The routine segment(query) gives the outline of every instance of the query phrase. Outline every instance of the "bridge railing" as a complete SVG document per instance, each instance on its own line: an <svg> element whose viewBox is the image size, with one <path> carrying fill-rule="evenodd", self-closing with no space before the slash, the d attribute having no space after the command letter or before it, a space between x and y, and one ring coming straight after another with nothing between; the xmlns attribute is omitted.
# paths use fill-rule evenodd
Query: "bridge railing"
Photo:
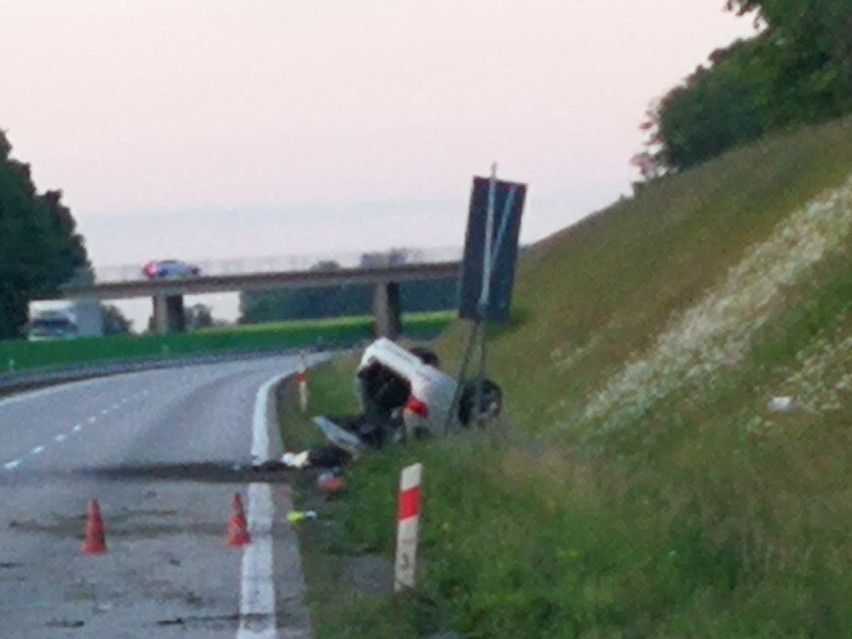
<svg viewBox="0 0 852 639"><path fill-rule="evenodd" d="M313 269L332 268L336 265L340 268L375 268L406 264L422 264L458 261L462 259L463 247L442 247L399 249L392 249L381 251L341 252L333 253L266 256L215 260L185 260L189 263L199 268L202 276L261 274L274 272L305 271ZM95 283L124 282L142 281L146 279L142 271L144 264L94 266Z"/></svg>

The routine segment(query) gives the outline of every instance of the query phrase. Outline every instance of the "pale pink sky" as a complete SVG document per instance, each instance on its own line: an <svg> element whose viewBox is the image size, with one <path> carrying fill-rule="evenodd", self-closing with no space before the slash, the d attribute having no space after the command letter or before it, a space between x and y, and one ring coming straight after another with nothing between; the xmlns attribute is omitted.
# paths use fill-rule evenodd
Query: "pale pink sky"
<svg viewBox="0 0 852 639"><path fill-rule="evenodd" d="M636 175L628 163L642 142L638 127L648 104L691 73L714 49L753 33L751 21L723 12L723 0L529 0L510 2L489 0L0 0L0 127L8 132L16 158L31 164L38 189L63 189L96 266L139 263L159 256L198 260L280 254L324 254L403 246L462 245L472 175L486 174L494 161L501 177L530 184L520 239L536 241L627 194Z"/></svg>
<svg viewBox="0 0 852 639"><path fill-rule="evenodd" d="M750 21L722 12L723 0L527 0L521 1L424 0L0 0L0 126L8 131L17 158L31 163L38 189L62 188L97 264L127 263L167 254L196 259L278 253L317 253L413 244L422 246L461 244L471 177L497 162L500 176L530 184L522 234L524 242L541 238L625 194L635 174L627 162L640 145L638 127L647 104L691 72L714 49L752 31Z"/></svg>

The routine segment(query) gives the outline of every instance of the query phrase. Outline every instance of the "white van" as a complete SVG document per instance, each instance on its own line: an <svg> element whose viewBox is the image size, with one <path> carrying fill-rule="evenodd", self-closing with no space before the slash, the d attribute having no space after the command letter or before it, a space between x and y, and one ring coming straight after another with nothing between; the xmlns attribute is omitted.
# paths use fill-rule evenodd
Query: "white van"
<svg viewBox="0 0 852 639"><path fill-rule="evenodd" d="M72 315L62 311L44 311L35 316L28 324L26 328L27 340L34 341L73 339L78 337L78 327Z"/></svg>

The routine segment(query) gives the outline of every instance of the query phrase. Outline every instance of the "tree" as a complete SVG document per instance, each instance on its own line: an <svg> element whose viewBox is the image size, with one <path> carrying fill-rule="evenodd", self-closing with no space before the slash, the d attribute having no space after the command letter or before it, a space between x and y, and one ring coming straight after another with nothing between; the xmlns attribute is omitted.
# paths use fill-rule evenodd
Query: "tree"
<svg viewBox="0 0 852 639"><path fill-rule="evenodd" d="M104 330L105 335L127 334L131 331L132 325L132 321L127 318L117 306L107 304L102 306Z"/></svg>
<svg viewBox="0 0 852 639"><path fill-rule="evenodd" d="M84 239L76 231L76 224L70 211L61 201L61 191L49 191L40 196L32 180L29 165L11 158L12 147L4 131L0 130L0 339L19 336L19 327L26 323L28 302L35 295L54 292L78 271L90 269Z"/></svg>
<svg viewBox="0 0 852 639"><path fill-rule="evenodd" d="M373 252L361 254L360 265L363 268L377 268L402 265L407 263L411 257L410 250L402 248L397 248L382 252Z"/></svg>
<svg viewBox="0 0 852 639"><path fill-rule="evenodd" d="M336 261L332 260L323 260L313 265L309 270L312 271L327 272L340 270L341 268L340 264Z"/></svg>
<svg viewBox="0 0 852 639"><path fill-rule="evenodd" d="M736 42L711 54L706 65L699 66L683 83L652 104L640 128L646 133L645 149L631 160L646 180L686 169L775 130L831 119L852 111L852 7L850 0L729 0L725 7L742 15L752 12L760 31L753 38Z"/></svg>
<svg viewBox="0 0 852 639"><path fill-rule="evenodd" d="M341 286L341 285L315 288L291 289L242 293L240 299L240 323L244 324L292 319L310 319L331 317L364 315L372 312L374 290L371 285ZM442 280L404 283L400 288L404 310L411 312L450 309L457 303L457 278ZM408 262L413 254L410 249L398 248L387 251L363 253L358 263L361 268L377 268L400 265ZM335 261L321 261L312 266L311 271L335 271L342 267Z"/></svg>
<svg viewBox="0 0 852 639"><path fill-rule="evenodd" d="M185 314L186 326L188 330L194 330L211 327L215 324L212 314L212 308L204 304L198 303L185 310Z"/></svg>

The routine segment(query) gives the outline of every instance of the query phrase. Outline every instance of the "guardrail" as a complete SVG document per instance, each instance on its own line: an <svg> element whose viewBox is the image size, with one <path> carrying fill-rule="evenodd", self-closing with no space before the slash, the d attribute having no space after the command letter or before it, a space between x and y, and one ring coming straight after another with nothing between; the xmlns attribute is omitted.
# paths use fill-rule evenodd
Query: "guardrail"
<svg viewBox="0 0 852 639"><path fill-rule="evenodd" d="M285 349L263 349L248 351L232 351L194 355L142 357L129 360L88 363L27 370L0 374L0 393L20 391L35 387L98 377L167 368L172 368L232 361L267 358L295 354L301 352L318 352L318 348L304 349L290 347Z"/></svg>

